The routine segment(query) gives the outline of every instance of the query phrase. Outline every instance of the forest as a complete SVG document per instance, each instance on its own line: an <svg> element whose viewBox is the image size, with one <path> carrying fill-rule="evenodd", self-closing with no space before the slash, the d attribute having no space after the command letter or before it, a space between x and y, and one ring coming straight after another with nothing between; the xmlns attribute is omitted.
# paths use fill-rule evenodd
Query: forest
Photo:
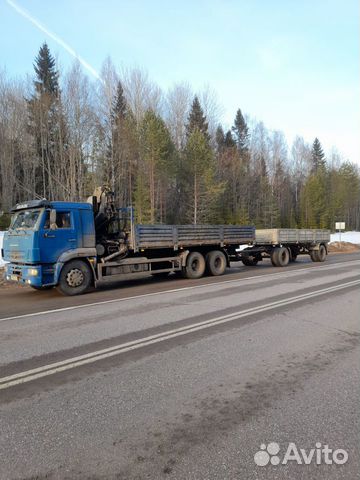
<svg viewBox="0 0 360 480"><path fill-rule="evenodd" d="M234 105L235 118L231 127L226 129L219 121L222 113L216 94L208 87L195 93L187 82L177 83L164 92L141 68L124 69L119 73L109 58L104 61L99 80L90 80L76 61L68 71L62 72L45 42L34 59L33 70L26 78L13 78L5 71L0 71L0 210L5 213L0 217L0 230L8 225L10 207L16 203L35 198L54 200L83 201L99 185L107 184L116 194L118 206L133 206L138 223L211 223L252 224L259 228L334 228L335 221L345 221L347 230L360 230L360 175L358 166L347 161L334 148L326 157L315 131L313 141L309 144L298 135L289 147L282 131L267 129L264 123L244 113L239 106Z"/></svg>

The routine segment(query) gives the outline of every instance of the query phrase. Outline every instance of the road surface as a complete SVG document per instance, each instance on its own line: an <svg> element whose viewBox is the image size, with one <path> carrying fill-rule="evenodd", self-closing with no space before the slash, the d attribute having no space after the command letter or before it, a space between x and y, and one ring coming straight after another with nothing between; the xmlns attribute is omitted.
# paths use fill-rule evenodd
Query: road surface
<svg viewBox="0 0 360 480"><path fill-rule="evenodd" d="M1 369L0 380L0 479L171 479L198 480L299 479L359 479L359 369L360 365L359 280L360 254L330 256L325 264L310 263L307 256L285 269L273 268L267 260L257 267L236 267L225 276L190 281L173 278L163 281L148 278L128 284L124 283L75 298L62 297L54 291L38 292L23 288L0 288ZM307 455L314 449L309 465L292 460L282 463L290 443ZM326 445L333 450L346 450L345 464L325 462L321 449ZM266 446L273 455L268 465L262 466L271 456L263 452Z"/></svg>

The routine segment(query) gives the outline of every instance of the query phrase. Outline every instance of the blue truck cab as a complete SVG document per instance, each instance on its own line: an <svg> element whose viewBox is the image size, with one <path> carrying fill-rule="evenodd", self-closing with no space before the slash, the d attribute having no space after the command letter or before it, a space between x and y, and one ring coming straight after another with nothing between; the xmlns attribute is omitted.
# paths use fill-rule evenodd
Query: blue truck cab
<svg viewBox="0 0 360 480"><path fill-rule="evenodd" d="M96 265L95 230L92 204L84 203L67 202L40 200L35 200L16 205L12 210L12 217L10 227L4 236L3 249L3 258L9 262L6 266L6 279L28 285L36 289L46 289L58 285L61 275L66 275L67 282L72 288L72 293L77 293L77 289L82 285L85 274L88 282L93 282ZM64 264L67 267L64 272Z"/></svg>

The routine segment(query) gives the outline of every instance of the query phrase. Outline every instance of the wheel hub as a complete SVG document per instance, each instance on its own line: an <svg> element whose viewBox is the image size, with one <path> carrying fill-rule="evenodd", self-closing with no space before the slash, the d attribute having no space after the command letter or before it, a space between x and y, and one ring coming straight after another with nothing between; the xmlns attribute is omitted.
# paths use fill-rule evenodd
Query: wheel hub
<svg viewBox="0 0 360 480"><path fill-rule="evenodd" d="M76 269L71 269L68 273L66 277L66 280L69 286L73 287L77 287L81 285L82 284L84 280L84 276L83 272L79 269L75 268Z"/></svg>

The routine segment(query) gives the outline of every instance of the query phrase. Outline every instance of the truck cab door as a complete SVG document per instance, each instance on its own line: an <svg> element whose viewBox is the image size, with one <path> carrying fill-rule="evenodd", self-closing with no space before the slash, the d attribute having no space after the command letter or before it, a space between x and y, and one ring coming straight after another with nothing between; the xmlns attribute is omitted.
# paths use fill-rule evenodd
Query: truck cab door
<svg viewBox="0 0 360 480"><path fill-rule="evenodd" d="M41 263L55 263L61 254L69 250L77 248L78 244L77 233L75 229L75 220L74 211L65 209L63 210L46 210L44 217L39 239L41 256Z"/></svg>

